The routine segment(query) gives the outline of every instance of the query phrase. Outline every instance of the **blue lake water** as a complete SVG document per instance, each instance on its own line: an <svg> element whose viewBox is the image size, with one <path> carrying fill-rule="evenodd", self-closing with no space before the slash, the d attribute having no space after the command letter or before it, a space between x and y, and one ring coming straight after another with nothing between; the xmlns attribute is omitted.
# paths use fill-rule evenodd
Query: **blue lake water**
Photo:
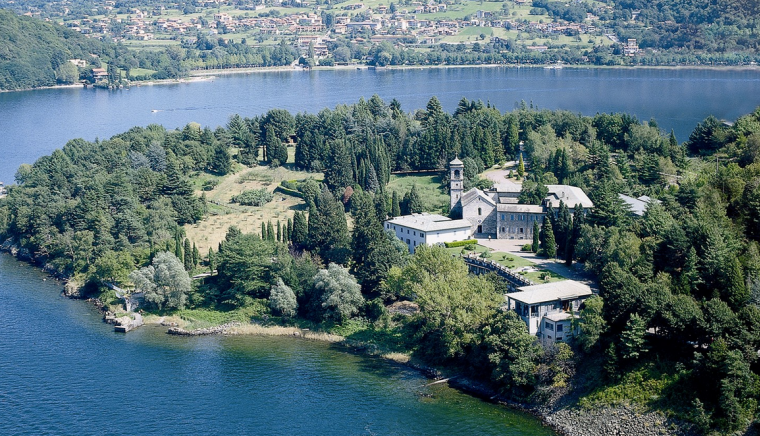
<svg viewBox="0 0 760 436"><path fill-rule="evenodd" d="M461 394L442 385L423 387L428 382L416 372L374 359L359 357L323 343L277 338L229 337L180 338L167 336L162 328L146 327L125 335L115 334L88 304L60 297L60 284L45 278L42 272L0 254L0 435L178 434L347 435L552 435L533 418ZM173 129L194 121L213 127L224 123L234 112L249 117L277 107L296 112L312 112L377 94L388 102L395 97L406 111L423 108L432 95L438 96L446 110L453 111L461 97L488 101L505 112L523 100L541 108L564 109L589 115L599 112L629 112L644 120L655 118L665 131L674 130L682 142L697 123L710 114L730 121L760 105L760 74L756 71L621 69L450 68L373 71L361 70L276 72L223 76L199 83L136 87L129 90L58 89L0 94L0 181L11 182L17 167L63 146L69 138L107 138L135 126L159 123Z"/></svg>
<svg viewBox="0 0 760 436"><path fill-rule="evenodd" d="M546 109L563 109L588 115L600 112L625 112L634 114L644 121L654 117L664 131L674 130L679 141L685 141L696 124L710 114L722 119L733 120L760 105L760 70L640 69L577 69L545 70L541 68L494 67L490 68L446 68L434 69L301 71L271 72L221 76L209 81L171 85L133 87L128 90L112 91L93 89L58 89L5 93L0 93L0 181L11 183L17 167L63 146L67 140L79 137L89 140L109 137L137 125L162 124L169 128L181 127L192 121L213 127L225 124L230 115L254 116L273 108L284 108L294 112L314 112L377 94L387 102L396 97L406 112L422 108L433 95L438 96L446 110L453 111L461 98L489 101L502 111L511 110L521 101Z"/></svg>

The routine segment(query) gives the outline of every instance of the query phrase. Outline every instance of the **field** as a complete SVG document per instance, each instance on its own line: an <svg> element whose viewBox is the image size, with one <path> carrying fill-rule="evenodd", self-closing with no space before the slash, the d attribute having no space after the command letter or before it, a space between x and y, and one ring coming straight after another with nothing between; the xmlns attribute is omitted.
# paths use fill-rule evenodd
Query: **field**
<svg viewBox="0 0 760 436"><path fill-rule="evenodd" d="M271 221L276 228L277 221L284 225L288 218L292 219L294 212L307 210L302 198L276 192L273 200L262 207L244 206L231 202L232 197L246 190L265 188L271 193L284 180L304 180L310 177L321 180L322 174L295 171L289 165L273 169L263 166L242 169L233 174L221 177L204 174L194 180L197 196L205 193L209 208L208 217L198 223L185 225L186 236L196 244L200 252L205 255L209 248L217 249L218 244L223 240L229 227L235 225L244 233L261 233L261 222ZM212 180L217 183L213 190L207 191L200 190L203 183ZM289 150L292 159L293 149Z"/></svg>
<svg viewBox="0 0 760 436"><path fill-rule="evenodd" d="M444 191L441 185L441 177L438 175L391 175L390 181L388 185L388 192L398 191L399 200L401 200L405 193L410 191L413 185L415 185L424 206L424 209L431 212L435 211L439 213L448 211L450 199L449 195Z"/></svg>

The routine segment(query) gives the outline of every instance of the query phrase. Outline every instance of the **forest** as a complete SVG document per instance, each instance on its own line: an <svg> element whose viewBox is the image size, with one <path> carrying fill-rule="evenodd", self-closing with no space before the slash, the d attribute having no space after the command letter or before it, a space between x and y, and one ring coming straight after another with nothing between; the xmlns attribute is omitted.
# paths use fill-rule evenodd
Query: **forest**
<svg viewBox="0 0 760 436"><path fill-rule="evenodd" d="M312 114L274 110L252 117L231 116L227 125L213 129L192 123L171 132L158 125L137 127L104 141L71 140L60 150L20 168L6 198L0 200L0 236L22 256L82 285L83 295L113 298L103 284L133 285L145 292L146 310L164 313L190 308L248 312L255 320L265 316L286 323L309 322L312 327L352 329L356 338L411 355L425 364L449 367L487 383L507 397L520 402L551 405L571 391L586 406L632 402L686 419L702 432L728 433L746 428L756 420L760 395L760 188L760 108L728 125L711 116L699 123L685 142L660 129L655 120L643 121L626 114L579 115L564 111L537 110L524 105L510 112L463 98L454 113L446 113L434 96L424 109L406 113L395 100L387 103L376 97ZM567 263L580 262L599 280L599 295L586 301L577 324L579 333L571 344L544 345L536 341L519 318L500 309L505 285L493 276L471 276L462 262L441 247L421 248L413 255L381 226L386 217L431 209L414 192L390 192L388 182L391 172L413 170L441 172L446 187L446 163L458 155L464 162L467 186L489 186L477 176L485 169L516 158L522 142L525 160L524 196L539 195L544 185L562 183L582 187L596 205L587 215L570 216L565 205L545 220L542 246ZM262 225L261 233L245 234L232 226L222 244L200 254L181 226L205 219L209 207L196 180L203 174L223 175L256 165L274 167L285 165L312 172L315 177L283 187L302 198L307 207L286 223ZM632 215L619 195L655 198L642 217ZM409 315L388 312L387 306L398 301L413 302L419 310ZM248 192L237 200L266 205L267 193ZM189 281L188 272L218 271L204 281ZM294 160L288 160L288 147L294 147Z"/></svg>

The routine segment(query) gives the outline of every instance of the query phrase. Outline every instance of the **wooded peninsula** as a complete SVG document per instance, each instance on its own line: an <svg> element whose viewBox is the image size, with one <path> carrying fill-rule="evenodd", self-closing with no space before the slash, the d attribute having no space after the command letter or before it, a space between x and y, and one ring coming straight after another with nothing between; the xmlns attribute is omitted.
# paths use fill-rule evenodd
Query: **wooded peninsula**
<svg viewBox="0 0 760 436"><path fill-rule="evenodd" d="M97 298L113 312L125 312L113 287L141 293L144 312L179 319L199 327L234 321L272 325L293 325L340 335L389 356L455 370L520 403L550 407L563 401L590 408L629 403L689 422L696 432L725 434L746 429L756 421L760 392L760 109L729 124L708 116L682 144L653 120L642 121L623 113L583 116L565 111L536 110L524 104L509 113L464 97L453 114L446 113L434 96L423 110L405 112L395 100L387 103L376 97L312 114L274 110L250 118L234 115L224 127L211 128L192 123L171 132L158 124L135 128L104 141L71 140L61 149L19 169L0 206L0 235L3 247L63 278L83 297ZM503 308L509 285L495 274L473 275L459 256L472 253L514 269L521 259L495 253L471 241L447 246L417 246L414 252L383 225L389 218L425 212L449 215L450 161L461 158L463 188L490 189L494 182L488 171L503 170L503 178L519 185L519 204L537 204L548 194L547 186L570 185L587 193L594 207L585 213L572 203L547 211L534 240L527 240L524 249L567 266L580 263L598 284L598 291L584 302L572 324L575 335L564 342L538 341L515 311ZM647 199L646 208L637 215L625 198ZM551 283L552 275L543 274L530 280Z"/></svg>

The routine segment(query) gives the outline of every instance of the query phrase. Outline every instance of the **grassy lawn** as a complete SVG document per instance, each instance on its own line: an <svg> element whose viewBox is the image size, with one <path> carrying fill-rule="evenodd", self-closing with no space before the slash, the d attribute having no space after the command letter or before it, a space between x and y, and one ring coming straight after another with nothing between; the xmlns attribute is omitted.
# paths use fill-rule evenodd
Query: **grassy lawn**
<svg viewBox="0 0 760 436"><path fill-rule="evenodd" d="M390 181L388 185L388 192L397 191L400 201L405 193L410 191L413 185L415 185L426 211L440 213L444 210L448 210L450 198L441 185L441 179L439 175L391 175Z"/></svg>
<svg viewBox="0 0 760 436"><path fill-rule="evenodd" d="M537 271L527 272L522 275L536 284L554 282L565 280L565 278L559 275L544 269L530 261L512 253L496 252L491 252L491 256L486 259L494 261L510 269L518 272L527 267L536 269ZM471 253L483 253L489 249L479 244L474 246L474 250L467 250L462 247L446 248L452 255L461 254L464 249L464 254ZM540 277L548 272L550 277L547 281Z"/></svg>
<svg viewBox="0 0 760 436"><path fill-rule="evenodd" d="M155 70L140 68L134 68L130 70L130 77L149 75L155 74L156 70Z"/></svg>

